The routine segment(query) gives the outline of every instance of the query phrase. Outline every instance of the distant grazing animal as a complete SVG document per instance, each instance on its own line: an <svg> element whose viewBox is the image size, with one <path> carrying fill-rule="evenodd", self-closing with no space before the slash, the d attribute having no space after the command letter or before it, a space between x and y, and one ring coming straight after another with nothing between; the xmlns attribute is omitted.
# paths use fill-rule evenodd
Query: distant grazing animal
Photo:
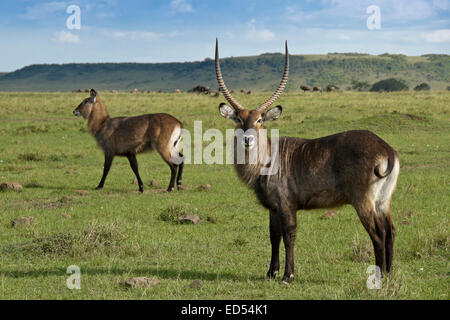
<svg viewBox="0 0 450 320"><path fill-rule="evenodd" d="M207 86L203 86L199 85L195 87L190 90L190 92L199 93L209 94L211 89L209 89L211 88Z"/></svg>
<svg viewBox="0 0 450 320"><path fill-rule="evenodd" d="M301 87L300 85L300 90L301 88L304 92L308 91L312 91L312 88L311 87L302 85Z"/></svg>
<svg viewBox="0 0 450 320"><path fill-rule="evenodd" d="M317 86L314 86L312 91L315 92L323 92L322 88Z"/></svg>
<svg viewBox="0 0 450 320"><path fill-rule="evenodd" d="M328 91L326 92L332 92L336 90L337 89L333 86L327 86L326 90Z"/></svg>
<svg viewBox="0 0 450 320"><path fill-rule="evenodd" d="M289 66L288 48L286 43L285 68L281 82L273 95L254 110L248 110L238 103L232 96L225 85L221 71L218 52L218 43L216 38L215 66L217 81L224 96L232 107L220 102L219 111L222 116L233 121L238 129L242 129L245 133L235 136L235 153L234 166L239 177L249 188L253 189L260 203L270 211L270 239L272 247L272 256L267 276L274 279L279 271L279 249L281 237L284 241L286 257L285 269L282 281L288 283L294 276L294 247L297 227L296 212L301 209L329 208L346 204L350 204L355 208L362 223L371 238L374 248L376 265L383 271L390 272L392 267L395 230L391 220L390 207L391 196L395 188L400 166L396 151L372 132L363 130L344 132L316 139L305 139L290 137L281 137L277 140L258 136L265 122L273 121L280 117L282 110L281 106L269 109L283 91L288 80ZM243 144L246 148L245 158L238 162L236 149ZM249 159L249 152L258 145L258 161L251 163ZM262 173L262 169L268 169L275 164L278 158L278 170L272 174ZM278 140L278 148L272 151L272 144L276 145Z"/></svg>
<svg viewBox="0 0 450 320"><path fill-rule="evenodd" d="M144 152L151 151L155 149L169 166L171 171L171 176L169 186L167 191L171 192L174 188L175 178L177 179L177 186L179 190L182 182L182 175L184 163L182 154L178 152L179 143L183 126L181 122L169 114L162 113L150 114L132 117L124 117L110 118L107 112L105 105L94 89L90 89L90 97L84 99L72 113L76 116L81 116L88 121L88 128L90 133L97 141L104 153L105 157L103 175L99 184L96 189L102 189L111 166L114 156L123 156L128 158L131 167L138 181L139 191L143 193L143 183L139 175L138 166L136 155ZM180 163L174 163L173 158L173 154Z"/></svg>

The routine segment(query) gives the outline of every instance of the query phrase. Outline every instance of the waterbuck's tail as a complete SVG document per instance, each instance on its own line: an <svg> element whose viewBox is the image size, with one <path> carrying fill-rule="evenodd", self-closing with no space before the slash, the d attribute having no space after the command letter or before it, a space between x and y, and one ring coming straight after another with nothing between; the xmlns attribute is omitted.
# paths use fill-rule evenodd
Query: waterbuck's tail
<svg viewBox="0 0 450 320"><path fill-rule="evenodd" d="M381 164L376 165L374 169L374 173L377 177L381 179L387 177L392 171L394 167L396 160L397 156L395 151L391 148L389 147L388 149L387 147L388 157L387 159L388 163L387 167L384 173L382 173L380 172L380 168Z"/></svg>

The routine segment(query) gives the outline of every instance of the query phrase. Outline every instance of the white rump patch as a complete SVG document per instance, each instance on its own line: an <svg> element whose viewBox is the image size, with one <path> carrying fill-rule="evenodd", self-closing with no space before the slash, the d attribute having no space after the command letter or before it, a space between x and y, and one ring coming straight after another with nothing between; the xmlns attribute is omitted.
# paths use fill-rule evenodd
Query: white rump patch
<svg viewBox="0 0 450 320"><path fill-rule="evenodd" d="M175 127L171 135L169 142L169 147L171 151L171 158L174 164L178 165L182 163L183 162L183 158L179 156L179 149L181 137L181 131L182 133L181 127L177 126L178 127Z"/></svg>
<svg viewBox="0 0 450 320"><path fill-rule="evenodd" d="M394 166L390 174L386 177L381 179L377 178L378 179L373 185L372 194L372 198L375 203L376 213L380 214L384 213L389 206L392 195L394 190L396 186L400 166L398 158L396 158ZM380 172L385 172L387 168L388 164L387 158L380 166Z"/></svg>

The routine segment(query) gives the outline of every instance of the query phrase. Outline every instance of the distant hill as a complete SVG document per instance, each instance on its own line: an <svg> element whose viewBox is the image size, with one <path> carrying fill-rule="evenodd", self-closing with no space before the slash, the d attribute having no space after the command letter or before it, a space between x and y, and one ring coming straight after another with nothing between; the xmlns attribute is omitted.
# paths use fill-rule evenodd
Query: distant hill
<svg viewBox="0 0 450 320"><path fill-rule="evenodd" d="M176 89L187 90L197 85L207 85L214 89L217 88L214 69L214 61L209 59L199 62L169 63L100 63L32 65L0 76L0 91L69 91L93 87L99 90L130 90L136 88L140 90L165 90L172 91ZM326 87L329 83L345 90L353 80L372 82L388 78L402 78L411 88L425 81L434 89L445 89L450 83L450 55L432 54L417 56L394 55L390 54L375 55L352 53L332 53L325 55L290 55L290 79L286 90L297 90L301 84ZM222 69L228 88L235 90L246 89L266 91L272 90L279 84L284 65L284 55L279 53L268 53L257 56L225 58L221 62Z"/></svg>

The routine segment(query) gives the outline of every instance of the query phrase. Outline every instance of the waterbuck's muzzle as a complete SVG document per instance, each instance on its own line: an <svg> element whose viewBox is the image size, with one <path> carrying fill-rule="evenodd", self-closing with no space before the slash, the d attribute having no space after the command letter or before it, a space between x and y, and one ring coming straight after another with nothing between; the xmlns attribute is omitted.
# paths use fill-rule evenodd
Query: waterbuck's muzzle
<svg viewBox="0 0 450 320"><path fill-rule="evenodd" d="M247 135L244 134L243 139L243 143L246 148L253 148L256 143L256 140L254 135L253 134Z"/></svg>
<svg viewBox="0 0 450 320"><path fill-rule="evenodd" d="M73 115L79 117L77 116L81 116L81 113L79 111L75 110L73 111Z"/></svg>

